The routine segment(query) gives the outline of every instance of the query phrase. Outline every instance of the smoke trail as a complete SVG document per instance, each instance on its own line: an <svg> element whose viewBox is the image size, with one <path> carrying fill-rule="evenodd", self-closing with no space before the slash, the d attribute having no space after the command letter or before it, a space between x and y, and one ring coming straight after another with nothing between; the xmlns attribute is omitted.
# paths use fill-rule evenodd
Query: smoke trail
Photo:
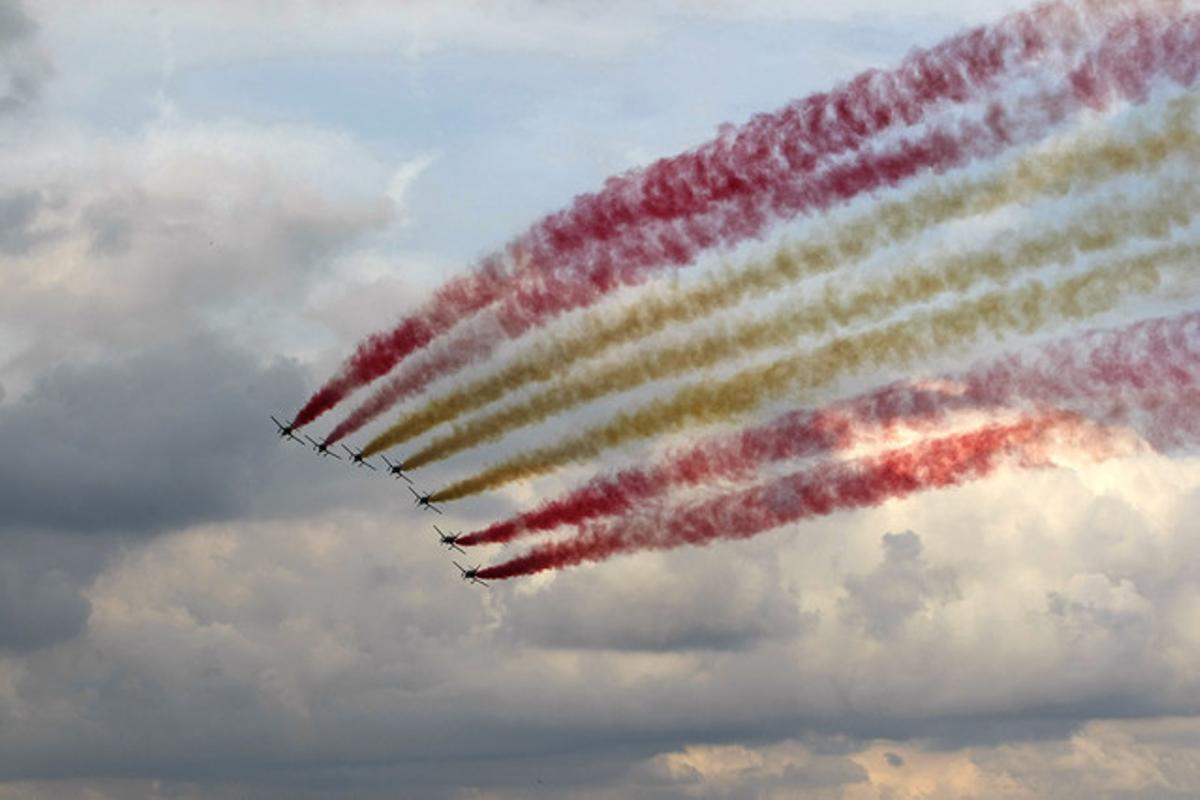
<svg viewBox="0 0 1200 800"><path fill-rule="evenodd" d="M820 336L858 322L885 319L903 307L926 303L945 293L964 293L983 280L1004 284L1019 273L1053 263L1066 264L1078 255L1109 249L1132 237L1167 239L1175 226L1186 225L1199 209L1200 195L1189 183L1162 185L1159 201L1142 209L1118 205L1108 198L1080 212L1061 229L1050 229L1015 240L1007 233L999 244L978 252L945 254L918 268L903 270L847 293L831 282L814 302L786 308L766 318L749 318L732 327L717 326L712 330L580 373L516 404L456 426L451 433L436 440L404 462L405 468L415 469L523 427L535 424L567 409L650 382L704 369L758 350L786 345L805 335Z"/></svg>
<svg viewBox="0 0 1200 800"><path fill-rule="evenodd" d="M708 440L671 454L652 467L626 469L614 474L597 476L580 487L533 510L460 538L459 544L472 545L507 542L526 534L623 513L657 500L675 486L707 485L715 481L744 480L753 476L764 463L823 455L852 446L861 436L899 427L907 430L933 431L955 411L1023 407L1067 409L1109 425L1135 420L1151 444L1161 449L1180 446L1180 432L1200 439L1200 419L1172 419L1158 412L1152 424L1131 414L1131 395L1150 392L1170 393L1200 388L1200 311L1174 317L1144 321L1114 330L1093 332L1048 345L1031 354L1014 354L971 369L964 374L918 383L903 381L818 410L793 411L767 423Z"/></svg>
<svg viewBox="0 0 1200 800"><path fill-rule="evenodd" d="M982 120L935 127L922 136L879 151L865 151L801 180L786 170L786 179L765 184L760 192L668 228L650 247L640 235L607 242L587 274L561 265L531 274L503 298L490 324L471 327L436 355L405 370L378 390L330 435L335 439L348 435L403 398L421 390L432 380L492 355L501 341L509 340L570 310L590 306L621 285L636 285L650 277L650 268L687 264L702 250L760 235L771 221L823 209L865 193L897 185L922 172L942 172L973 159L993 156L1015 143L1036 140L1085 105L1100 107L1127 90L1136 94L1155 74L1194 78L1200 59L1200 15L1180 19L1134 17L1134 21L1116 27L1082 66L1085 80L1072 71L1062 88L1022 98L1013 108L993 102ZM1126 32L1132 26L1147 34L1131 40Z"/></svg>
<svg viewBox="0 0 1200 800"><path fill-rule="evenodd" d="M1095 450L1111 446L1108 433L1074 416L1051 412L1009 424L993 424L971 432L947 436L846 463L826 463L735 493L646 518L591 526L572 539L540 545L524 555L480 571L480 579L504 579L611 557L622 552L703 544L718 539L740 539L796 521L846 510L868 507L922 491L953 486L992 474L1009 456L1020 456L1024 466L1046 466L1052 464L1044 451L1056 436L1066 436Z"/></svg>
<svg viewBox="0 0 1200 800"><path fill-rule="evenodd" d="M675 224L719 204L728 206L722 231L727 238L753 235L756 219L738 209L740 199L806 174L825 158L857 149L864 141L894 126L916 124L935 108L977 100L1001 77L1025 65L1071 58L1084 44L1088 31L1141 12L1174 12L1180 5L1172 0L1089 0L1077 6L1055 1L958 35L927 51L915 51L890 72L868 71L828 93L817 93L771 114L759 114L734 135L720 137L692 151L661 160L644 169L609 180L602 192L577 197L569 210L543 218L510 247L510 254L521 252L523 263L503 255L486 258L476 270L451 282L390 331L370 336L298 413L293 424L306 425L342 400L348 393L389 372L397 363L461 320L496 301L519 284L553 271L586 272L593 285L610 279L617 264L641 267L688 263L695 251L712 245L712 233L701 226L684 226L692 241ZM608 243L623 236L622 246L606 253Z"/></svg>
<svg viewBox="0 0 1200 800"><path fill-rule="evenodd" d="M684 324L809 277L825 273L853 260L866 258L878 249L897 245L920 232L954 219L987 213L1007 204L1024 202L1037 195L1060 197L1123 174L1149 172L1180 151L1194 161L1200 156L1200 139L1195 132L1196 95L1188 94L1171 101L1165 114L1155 114L1153 120L1139 120L1135 134L1118 139L1112 134L1075 136L1044 148L984 178L931 179L908 199L887 201L799 245L785 246L774 258L723 271L694 287L657 293L618 313L592 313L568 333L531 342L526 351L492 374L431 401L397 421L365 447L367 455L380 452L510 394L533 382L544 382L561 375L564 367L658 332L671 325ZM1165 117L1166 131L1150 133L1147 125L1160 123Z"/></svg>
<svg viewBox="0 0 1200 800"><path fill-rule="evenodd" d="M1148 294L1161 284L1160 267L1173 267L1194 258L1200 246L1189 244L1162 247L1138 256L1120 257L1047 287L1039 280L1013 291L995 291L946 309L930 311L856 335L838 338L814 350L744 370L727 379L693 384L666 398L649 403L556 444L524 453L434 493L436 502L451 501L552 470L564 464L586 459L625 443L690 426L711 424L735 418L765 403L827 386L842 377L873 367L901 368L952 348L963 348L986 332L998 338L1010 333L1029 334L1058 321L1083 319L1113 309L1126 293Z"/></svg>

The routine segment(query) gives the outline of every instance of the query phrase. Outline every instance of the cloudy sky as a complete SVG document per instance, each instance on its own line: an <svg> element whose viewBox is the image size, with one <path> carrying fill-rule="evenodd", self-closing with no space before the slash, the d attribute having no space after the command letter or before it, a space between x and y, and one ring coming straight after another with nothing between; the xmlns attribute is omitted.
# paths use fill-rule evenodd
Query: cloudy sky
<svg viewBox="0 0 1200 800"><path fill-rule="evenodd" d="M802 0L614 2L112 2L0 1L0 799L165 797L760 798L1195 798L1200 770L1200 458L1146 454L1032 472L1003 472L985 481L713 547L631 556L477 591L463 583L398 485L276 441L267 414L290 416L363 335L385 326L447 279L605 177L699 143L735 123L1022 5L1014 0ZM453 507L446 526L475 528L581 476L572 472ZM496 456L488 449L453 463L456 473Z"/></svg>

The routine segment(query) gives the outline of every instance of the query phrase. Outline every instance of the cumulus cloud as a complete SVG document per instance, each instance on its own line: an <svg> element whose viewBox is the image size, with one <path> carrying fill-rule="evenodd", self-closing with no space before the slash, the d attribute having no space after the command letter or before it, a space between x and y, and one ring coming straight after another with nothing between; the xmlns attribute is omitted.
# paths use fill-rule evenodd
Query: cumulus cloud
<svg viewBox="0 0 1200 800"><path fill-rule="evenodd" d="M506 597L504 624L515 640L545 647L633 651L742 650L772 639L785 640L797 637L816 621L811 614L802 613L794 598L778 591L779 577L776 565L768 562L730 562L715 551L701 551L668 557L645 555L631 559L618 570L590 570L561 576L539 590L514 592ZM630 607L647 613L628 614Z"/></svg>
<svg viewBox="0 0 1200 800"><path fill-rule="evenodd" d="M0 258L4 259L6 286L0 305L6 324L31 334L27 348L11 356L8 367L30 377L41 365L66 360L94 359L108 352L133 349L205 328L229 330L257 343L304 313L308 290L333 270L338 259L386 229L394 221L394 201L387 197L386 178L372 174L380 165L344 137L316 130L281 127L262 129L233 124L154 127L137 136L84 141L50 131L47 140L21 153L0 157L0 173L13 189L0 198Z"/></svg>
<svg viewBox="0 0 1200 800"><path fill-rule="evenodd" d="M660 754L632 770L632 783L643 789L674 790L661 796L719 798L770 797L779 792L790 796L809 797L864 782L869 778L865 769L843 754L832 755L816 752L804 743L790 741L767 747L747 747L739 745L709 746L691 746L676 752Z"/></svg>
<svg viewBox="0 0 1200 800"><path fill-rule="evenodd" d="M884 555L882 563L869 574L848 576L845 582L846 596L842 605L842 612L846 618L875 638L885 638L894 634L906 620L923 610L929 602L948 602L961 597L952 569L930 567L922 558L921 538L910 530L899 534L883 534L882 541Z"/></svg>
<svg viewBox="0 0 1200 800"><path fill-rule="evenodd" d="M251 354L210 337L199 336L139 354L98 364L59 367L45 372L26 395L0 408L0 438L19 457L0 460L0 532L34 528L51 531L106 532L145 535L199 522L248 515L288 515L355 500L353 475L311 458L294 442L277 443L271 433L270 414L282 414L308 387L299 365L285 360L262 365Z"/></svg>

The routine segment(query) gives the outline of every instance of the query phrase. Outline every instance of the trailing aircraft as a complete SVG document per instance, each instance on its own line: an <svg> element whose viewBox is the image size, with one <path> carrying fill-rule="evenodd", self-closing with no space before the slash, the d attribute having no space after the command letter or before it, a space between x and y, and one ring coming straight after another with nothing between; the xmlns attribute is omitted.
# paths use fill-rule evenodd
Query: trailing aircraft
<svg viewBox="0 0 1200 800"><path fill-rule="evenodd" d="M386 456L382 455L381 456L388 468L387 472L397 478L402 479L412 485L412 480L402 473L403 471L400 463L393 464Z"/></svg>
<svg viewBox="0 0 1200 800"><path fill-rule="evenodd" d="M456 543L462 534L454 534L452 535L444 533L438 526L434 525L434 529L439 537L441 544L446 545L449 549L453 549L465 554L467 552Z"/></svg>
<svg viewBox="0 0 1200 800"><path fill-rule="evenodd" d="M328 443L324 441L322 442L318 442L305 434L305 437L311 444L315 452L316 452L323 456L331 456L338 460L342 460L340 456L328 449Z"/></svg>
<svg viewBox="0 0 1200 800"><path fill-rule="evenodd" d="M411 487L409 487L410 492L414 495L416 504L437 513L442 514L442 511L432 503L432 494L419 494Z"/></svg>
<svg viewBox="0 0 1200 800"><path fill-rule="evenodd" d="M376 472L376 467L364 459L361 450L356 452L344 444L342 444L343 449L350 455L352 462L356 465L361 467L364 466Z"/></svg>

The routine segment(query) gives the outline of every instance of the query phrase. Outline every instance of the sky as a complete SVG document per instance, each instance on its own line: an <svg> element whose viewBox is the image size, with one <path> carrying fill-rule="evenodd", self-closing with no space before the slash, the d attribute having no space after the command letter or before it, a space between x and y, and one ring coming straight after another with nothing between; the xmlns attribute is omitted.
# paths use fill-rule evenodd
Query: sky
<svg viewBox="0 0 1200 800"><path fill-rule="evenodd" d="M401 485L279 442L267 415L290 417L367 334L385 328L451 278L606 178L707 141L723 129L1025 5L1011 0L798 0L609 2L136 2L0 1L0 797L27 798L806 798L933 800L941 798L1187 798L1200 788L1200 458L1145 450L1102 462L1072 458L1049 470L1002 470L986 480L789 526L746 540L646 553L476 588L465 584ZM601 466L635 463L682 439L665 439L449 506L442 528L474 530L569 487ZM432 487L644 397L637 393L600 402L433 467L417 480ZM1150 301L1149 311L1189 307L1180 293ZM488 563L517 551L486 547L470 561Z"/></svg>

